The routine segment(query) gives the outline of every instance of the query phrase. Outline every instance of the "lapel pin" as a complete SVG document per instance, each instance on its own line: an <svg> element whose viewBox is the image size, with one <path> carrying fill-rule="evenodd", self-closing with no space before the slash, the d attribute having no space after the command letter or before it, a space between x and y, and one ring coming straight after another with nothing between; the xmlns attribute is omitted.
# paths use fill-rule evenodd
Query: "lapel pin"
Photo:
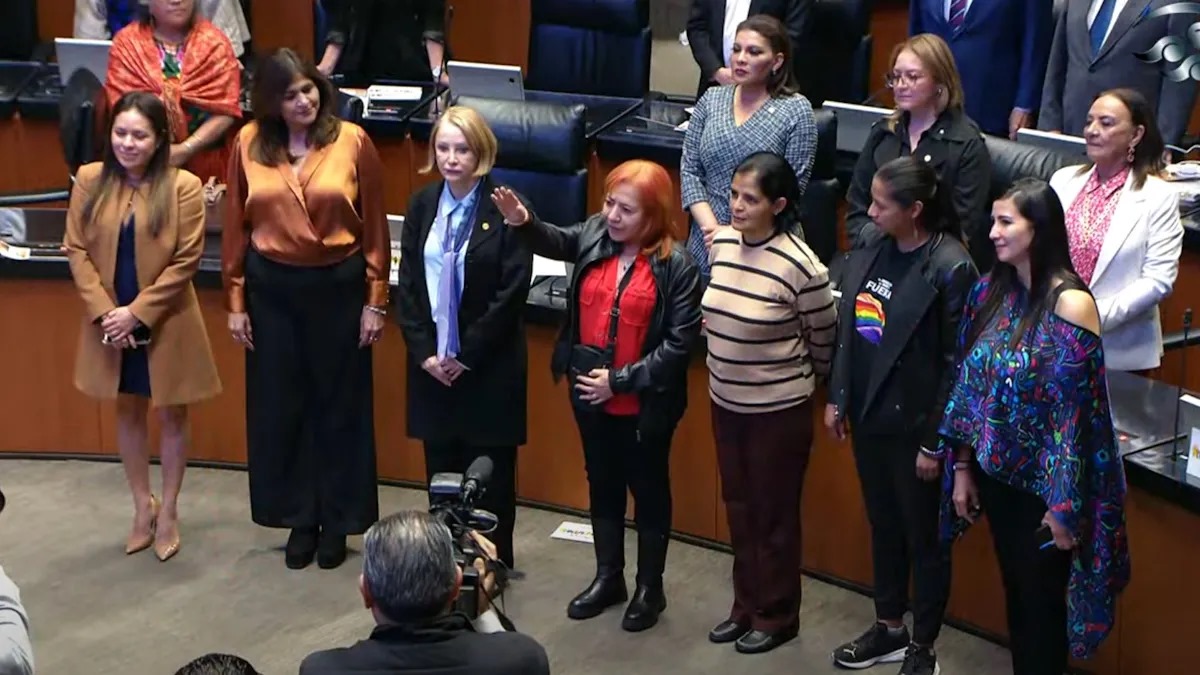
<svg viewBox="0 0 1200 675"><path fill-rule="evenodd" d="M482 230L486 231L490 228L490 224L486 222L485 221L482 225Z"/></svg>

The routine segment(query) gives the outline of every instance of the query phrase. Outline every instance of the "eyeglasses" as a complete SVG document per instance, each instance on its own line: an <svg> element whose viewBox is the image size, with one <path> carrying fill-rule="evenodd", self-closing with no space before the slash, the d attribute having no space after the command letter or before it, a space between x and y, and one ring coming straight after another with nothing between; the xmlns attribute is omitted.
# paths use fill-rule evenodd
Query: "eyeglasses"
<svg viewBox="0 0 1200 675"><path fill-rule="evenodd" d="M886 74L884 79L887 87L893 88L898 84L905 84L911 86L915 85L926 76L922 73L913 71L905 73L895 72Z"/></svg>

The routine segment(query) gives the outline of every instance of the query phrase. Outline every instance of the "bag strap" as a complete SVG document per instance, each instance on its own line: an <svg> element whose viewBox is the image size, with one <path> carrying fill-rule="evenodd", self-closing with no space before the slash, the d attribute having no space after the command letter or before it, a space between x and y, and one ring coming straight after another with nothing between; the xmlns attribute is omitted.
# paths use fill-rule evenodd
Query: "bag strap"
<svg viewBox="0 0 1200 675"><path fill-rule="evenodd" d="M634 268L636 264L636 257L635 260L629 265L619 283L612 307L610 311L610 321L607 341L606 350L611 351L615 348L615 344L620 313L620 301L631 280Z"/></svg>

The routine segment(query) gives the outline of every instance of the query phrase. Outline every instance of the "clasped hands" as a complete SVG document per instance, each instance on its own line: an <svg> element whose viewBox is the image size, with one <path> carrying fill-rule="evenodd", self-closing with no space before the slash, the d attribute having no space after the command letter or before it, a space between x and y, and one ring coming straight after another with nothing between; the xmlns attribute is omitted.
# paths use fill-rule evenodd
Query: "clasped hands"
<svg viewBox="0 0 1200 675"><path fill-rule="evenodd" d="M138 327L141 322L127 307L119 307L110 311L101 317L100 324L107 343L111 346L118 349L133 348L137 347L136 341L132 335L133 331Z"/></svg>
<svg viewBox="0 0 1200 675"><path fill-rule="evenodd" d="M422 369L435 379L448 387L452 384L468 369L454 357L442 358L435 355L427 358L422 364Z"/></svg>

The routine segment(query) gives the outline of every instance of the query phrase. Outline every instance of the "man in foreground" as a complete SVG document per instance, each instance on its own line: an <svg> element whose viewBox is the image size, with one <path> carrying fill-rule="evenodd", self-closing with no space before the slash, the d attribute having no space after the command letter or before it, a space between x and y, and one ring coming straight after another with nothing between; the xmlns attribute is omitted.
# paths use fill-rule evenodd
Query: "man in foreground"
<svg viewBox="0 0 1200 675"><path fill-rule="evenodd" d="M453 610L460 591L463 576L455 561L451 531L435 517L419 511L403 511L378 521L364 536L363 569L359 585L365 606L371 610L377 625L370 637L353 646L314 653L303 661L299 675L326 675L354 673L388 673L454 675L550 675L546 651L534 639L516 632L492 607L491 598L496 589L494 576L480 560L475 565L480 572L479 615L474 622ZM473 536L474 543L491 560L495 560L495 548L482 536Z"/></svg>

